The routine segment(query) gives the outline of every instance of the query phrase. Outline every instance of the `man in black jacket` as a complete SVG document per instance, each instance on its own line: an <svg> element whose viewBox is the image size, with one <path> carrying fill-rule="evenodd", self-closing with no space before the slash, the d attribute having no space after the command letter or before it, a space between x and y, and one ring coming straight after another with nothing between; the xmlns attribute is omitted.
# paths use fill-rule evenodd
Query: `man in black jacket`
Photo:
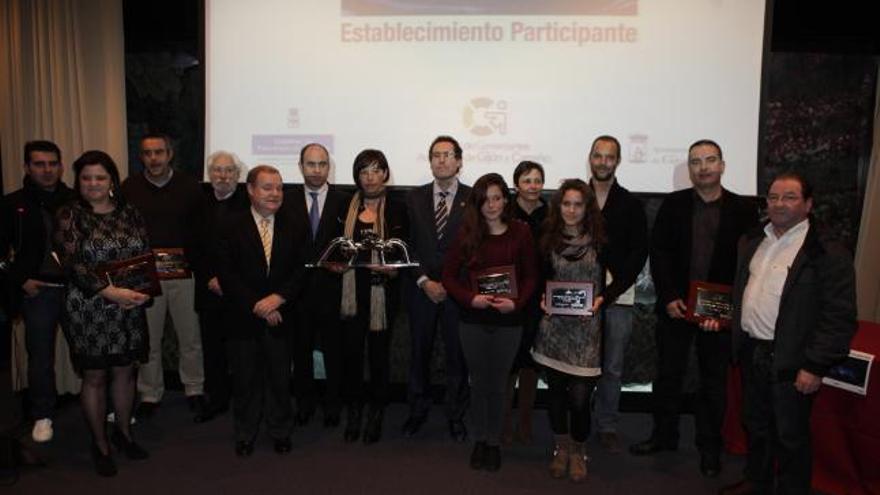
<svg viewBox="0 0 880 495"><path fill-rule="evenodd" d="M340 423L342 371L342 336L339 315L341 292L341 275L324 268L312 268L305 274L309 290L303 292L294 309L297 322L293 335L294 390L297 406L295 421L300 426L309 422L316 408L317 394L315 389L313 353L319 341L322 350L326 384L323 406L324 427L332 428ZM351 197L330 185L328 181L332 165L328 150L320 143L309 143L301 149L299 165L304 181L303 186L295 185L285 193L284 206L298 223L309 227L305 238L307 263L315 263L332 240L343 235L344 220Z"/></svg>
<svg viewBox="0 0 880 495"><path fill-rule="evenodd" d="M205 421L228 410L231 392L226 344L231 328L228 301L224 299L223 289L218 279L219 263L216 249L219 244L219 230L235 213L249 209L250 204L245 190L238 182L244 167L237 155L226 151L216 151L207 158L207 169L210 186L206 196L206 209L204 232L201 237L204 256L204 269L195 274L195 307L198 314L202 342L205 377L205 390L209 399L209 407L204 416Z"/></svg>
<svg viewBox="0 0 880 495"><path fill-rule="evenodd" d="M11 306L20 310L24 322L28 357L28 380L31 415L35 422L32 433L33 439L38 442L50 441L53 435L52 418L56 398L54 368L54 354L56 329L61 317L63 302L63 271L52 249L52 237L56 209L74 197L74 192L61 181L63 170L60 149L51 141L30 141L24 147L24 180L22 188L9 194L5 199L3 214L11 232L7 233L14 253L14 260L10 263L8 276Z"/></svg>
<svg viewBox="0 0 880 495"><path fill-rule="evenodd" d="M690 146L687 165L693 188L671 193L664 200L658 212L653 229L650 262L656 292L658 372L653 384L654 426L651 438L630 447L631 454L642 455L677 449L682 383L687 367L691 344L695 342L699 368L699 387L696 404L696 443L701 454L700 471L705 477L717 477L721 468L720 457L722 446L721 430L726 404L726 376L730 353L730 336L728 332L705 332L685 318L688 310L686 303L691 282L707 282L732 286L736 265L736 248L739 237L757 224L757 208L748 200L723 188L720 181L725 168L720 146L712 140L700 140Z"/></svg>
<svg viewBox="0 0 880 495"><path fill-rule="evenodd" d="M847 356L851 339L856 330L855 277L852 261L845 249L820 237L809 214L813 206L812 189L805 179L795 173L783 173L772 181L767 198L769 222L762 230L756 229L741 241L734 291L733 343L735 356L742 365L743 389L743 417L748 437L748 457L744 481L721 490L721 494L771 493L776 479L776 493L808 494L811 482L810 414L814 395L831 366Z"/></svg>
<svg viewBox="0 0 880 495"><path fill-rule="evenodd" d="M467 435L463 420L469 398L468 377L459 337L459 321L458 308L448 295L440 280L444 255L460 224L466 198L470 195L471 188L459 182L458 176L462 165L462 149L457 141L449 136L437 136L429 147L429 160L434 181L411 191L407 197L407 211L409 215L410 235L409 246L414 256L419 260L420 266L410 271L405 282L404 297L409 313L412 344L411 364L408 384L409 416L402 428L404 435L411 437L419 431L425 422L432 402L430 375L430 362L438 325L445 345L446 369L445 411L452 440L463 443Z"/></svg>
<svg viewBox="0 0 880 495"><path fill-rule="evenodd" d="M607 262L607 271L612 278L604 290L605 326L602 343L603 347L602 375L598 382L595 397L595 416L601 445L608 451L615 453L621 451L616 431L619 415L618 411L625 351L632 332L634 296L634 284L645 263L648 253L647 223L643 205L635 196L617 182L615 173L621 159L619 142L615 137L600 136L594 140L588 158L591 174L590 184L595 193L604 218L608 244L605 249Z"/></svg>

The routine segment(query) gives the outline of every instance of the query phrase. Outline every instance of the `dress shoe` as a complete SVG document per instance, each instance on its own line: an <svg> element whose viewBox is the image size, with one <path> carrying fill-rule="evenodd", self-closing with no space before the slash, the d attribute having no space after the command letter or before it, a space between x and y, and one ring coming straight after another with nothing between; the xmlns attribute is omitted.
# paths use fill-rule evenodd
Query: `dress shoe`
<svg viewBox="0 0 880 495"><path fill-rule="evenodd" d="M103 477L112 477L117 475L117 469L114 460L110 454L103 454L97 446L93 444L92 447L92 455L96 472L99 475Z"/></svg>
<svg viewBox="0 0 880 495"><path fill-rule="evenodd" d="M618 454L622 452L622 449L620 445L619 439L616 432L600 432L599 435L600 445L608 452L614 454Z"/></svg>
<svg viewBox="0 0 880 495"><path fill-rule="evenodd" d="M136 417L142 420L147 420L152 418L156 413L159 407L159 402L141 402L137 407L135 413Z"/></svg>
<svg viewBox="0 0 880 495"><path fill-rule="evenodd" d="M673 444L664 444L652 438L645 441L631 445L628 449L632 455L640 456L651 455L664 451L677 451L677 445Z"/></svg>
<svg viewBox="0 0 880 495"><path fill-rule="evenodd" d="M371 410L368 413L363 435L363 440L365 444L372 444L378 442L381 438L383 418L384 418L384 408L371 409Z"/></svg>
<svg viewBox="0 0 880 495"><path fill-rule="evenodd" d="M196 423L203 423L211 420L214 416L209 407L204 395L199 394L187 397L187 402L190 410L194 415L192 420Z"/></svg>
<svg viewBox="0 0 880 495"><path fill-rule="evenodd" d="M335 428L339 426L340 422L340 414L338 411L332 412L325 411L323 418L323 426L326 428Z"/></svg>
<svg viewBox="0 0 880 495"><path fill-rule="evenodd" d="M288 454L292 448L292 444L290 438L275 439L273 447L275 452L279 454Z"/></svg>
<svg viewBox="0 0 880 495"><path fill-rule="evenodd" d="M295 424L298 426L306 426L310 422L312 417L314 414L314 408L305 408L301 409L298 409L295 416Z"/></svg>
<svg viewBox="0 0 880 495"><path fill-rule="evenodd" d="M721 488L718 492L719 495L752 495L758 493L755 486L749 481L744 479L736 483Z"/></svg>
<svg viewBox="0 0 880 495"><path fill-rule="evenodd" d="M465 425L462 420L449 420L449 428L450 436L453 441L457 443L462 443L466 441L467 437L467 430Z"/></svg>
<svg viewBox="0 0 880 495"><path fill-rule="evenodd" d="M420 430L425 423L427 419L427 415L414 416L416 415L410 415L403 425L402 430L405 437L412 437L416 435Z"/></svg>
<svg viewBox="0 0 880 495"><path fill-rule="evenodd" d="M361 407L352 407L350 406L347 413L346 426L344 433L344 441L349 443L357 441L360 437L361 432L362 412Z"/></svg>
<svg viewBox="0 0 880 495"><path fill-rule="evenodd" d="M482 469L485 463L486 451L487 447L486 442L480 441L475 443L470 459L470 468L477 470Z"/></svg>
<svg viewBox="0 0 880 495"><path fill-rule="evenodd" d="M253 441L237 441L235 444L235 452L236 456L241 457L248 457L252 455L254 450L254 445Z"/></svg>
<svg viewBox="0 0 880 495"><path fill-rule="evenodd" d="M484 464L483 467L486 471L494 472L499 470L501 466L501 461L500 446L496 445L492 446L488 444L486 447Z"/></svg>
<svg viewBox="0 0 880 495"><path fill-rule="evenodd" d="M716 454L701 454L700 471L703 476L711 478L715 478L719 476L721 469L720 455Z"/></svg>
<svg viewBox="0 0 880 495"><path fill-rule="evenodd" d="M111 440L118 450L124 454L129 460L144 460L149 458L149 453L132 439L125 436L119 429L115 429L111 436Z"/></svg>

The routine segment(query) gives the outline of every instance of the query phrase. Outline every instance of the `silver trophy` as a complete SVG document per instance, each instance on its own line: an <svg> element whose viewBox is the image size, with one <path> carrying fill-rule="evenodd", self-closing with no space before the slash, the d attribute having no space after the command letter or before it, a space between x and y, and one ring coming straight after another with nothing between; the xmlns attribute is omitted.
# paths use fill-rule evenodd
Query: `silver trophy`
<svg viewBox="0 0 880 495"><path fill-rule="evenodd" d="M359 242L346 237L337 237L330 242L316 262L307 264L308 268L331 266L340 266L374 268L378 267L397 268L417 267L420 263L411 261L407 244L402 239L394 238L383 240L376 233L371 233ZM358 254L363 252L376 252L378 256L378 262L358 262Z"/></svg>

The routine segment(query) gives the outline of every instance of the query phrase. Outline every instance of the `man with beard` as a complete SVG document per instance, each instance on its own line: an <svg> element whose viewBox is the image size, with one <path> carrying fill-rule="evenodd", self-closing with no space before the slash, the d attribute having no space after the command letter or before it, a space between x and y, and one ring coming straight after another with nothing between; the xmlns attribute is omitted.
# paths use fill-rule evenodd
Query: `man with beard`
<svg viewBox="0 0 880 495"><path fill-rule="evenodd" d="M605 250L610 281L604 290L605 327L602 344L603 350L602 374L598 382L595 397L595 416L601 445L610 452L617 453L621 451L616 431L619 418L619 402L621 391L624 356L632 331L633 320L634 284L645 263L648 253L647 223L643 205L633 194L619 184L615 174L621 160L619 140L611 136L603 135L594 140L588 158L591 173L590 186L595 192L603 216L608 242Z"/></svg>
<svg viewBox="0 0 880 495"><path fill-rule="evenodd" d="M209 419L228 410L230 398L229 370L226 343L231 330L228 305L218 278L219 263L216 250L219 240L219 231L234 213L245 210L249 207L248 194L237 184L245 166L235 154L225 151L216 151L207 158L207 171L211 189L206 195L206 217L204 233L201 237L204 256L204 271L196 273L195 308L198 313L202 340L205 376L205 387L209 400L209 406L204 419Z"/></svg>

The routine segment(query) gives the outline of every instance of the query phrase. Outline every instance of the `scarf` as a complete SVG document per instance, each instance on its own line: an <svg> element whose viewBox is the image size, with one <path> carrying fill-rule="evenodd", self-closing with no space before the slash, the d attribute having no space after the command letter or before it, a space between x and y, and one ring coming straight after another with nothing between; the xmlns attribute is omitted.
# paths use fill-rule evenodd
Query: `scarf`
<svg viewBox="0 0 880 495"><path fill-rule="evenodd" d="M369 327L370 331L382 331L386 329L387 325L385 310L386 302L384 284L371 285L370 292L370 318ZM342 294L340 311L342 318L353 318L357 312L356 270L350 270L345 271L342 277ZM358 191L351 200L344 225L344 236L350 239L354 238L354 230L363 200L362 191ZM385 238L385 198L383 194L379 201L374 229L381 240ZM379 264L379 253L372 250L371 257L371 263Z"/></svg>

